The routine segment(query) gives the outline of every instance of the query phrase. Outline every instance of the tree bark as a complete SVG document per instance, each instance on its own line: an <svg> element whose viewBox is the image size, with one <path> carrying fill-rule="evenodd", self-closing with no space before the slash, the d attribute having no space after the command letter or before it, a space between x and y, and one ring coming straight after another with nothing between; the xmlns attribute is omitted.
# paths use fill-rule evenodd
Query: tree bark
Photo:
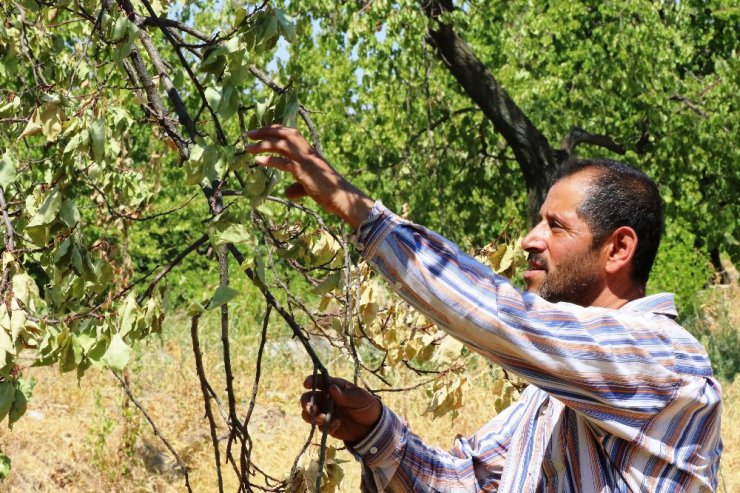
<svg viewBox="0 0 740 493"><path fill-rule="evenodd" d="M480 60L476 57L471 48L455 31L452 25L442 21L439 16L453 10L452 0L422 0L422 5L428 17L434 21L430 27L428 38L439 56L470 97L492 123L494 127L505 139L512 149L522 172L529 195L529 214L531 219L535 217L538 210L545 197L551 180L558 167L567 156L553 149L548 140L532 123Z"/></svg>

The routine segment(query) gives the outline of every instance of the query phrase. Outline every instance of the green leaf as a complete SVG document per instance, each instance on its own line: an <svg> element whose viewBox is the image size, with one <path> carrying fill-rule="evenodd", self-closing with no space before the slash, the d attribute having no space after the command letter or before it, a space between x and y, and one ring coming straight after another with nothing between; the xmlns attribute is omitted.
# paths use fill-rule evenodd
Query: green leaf
<svg viewBox="0 0 740 493"><path fill-rule="evenodd" d="M79 212L73 202L69 199L65 199L62 204L59 216L62 220L68 227L72 228L78 224L80 220L80 216Z"/></svg>
<svg viewBox="0 0 740 493"><path fill-rule="evenodd" d="M222 97L223 89L222 87L209 87L205 89L205 96L207 101L210 106L214 111L218 111L219 105L220 107Z"/></svg>
<svg viewBox="0 0 740 493"><path fill-rule="evenodd" d="M231 224L222 231L214 233L212 237L214 246L215 244L216 246L228 243L241 244L250 242L252 240L253 236L248 228L242 224Z"/></svg>
<svg viewBox="0 0 740 493"><path fill-rule="evenodd" d="M73 370L76 368L75 353L74 347L73 336L69 335L65 341L61 349L59 361L59 369L60 373L65 373Z"/></svg>
<svg viewBox="0 0 740 493"><path fill-rule="evenodd" d="M0 187L5 189L15 181L17 173L17 160L8 148L5 152L0 160Z"/></svg>
<svg viewBox="0 0 740 493"><path fill-rule="evenodd" d="M186 310L187 313L189 317L194 317L198 316L204 312L205 310L203 304L196 302L191 302L188 306Z"/></svg>
<svg viewBox="0 0 740 493"><path fill-rule="evenodd" d="M0 117L6 117L16 112L20 107L20 102L21 102L20 98L16 95L11 101L0 107Z"/></svg>
<svg viewBox="0 0 740 493"><path fill-rule="evenodd" d="M341 275L340 271L336 271L326 277L321 283L316 286L311 290L314 294L319 295L323 295L328 293L332 291L338 287L341 279Z"/></svg>
<svg viewBox="0 0 740 493"><path fill-rule="evenodd" d="M206 307L206 310L210 310L222 306L230 301L239 294L239 291L226 285L223 285L218 287L214 295Z"/></svg>
<svg viewBox="0 0 740 493"><path fill-rule="evenodd" d="M11 470L11 459L0 452L0 480L8 479L7 478Z"/></svg>
<svg viewBox="0 0 740 493"><path fill-rule="evenodd" d="M111 41L115 43L123 40L125 36L127 36L128 29L128 25L129 21L126 17L122 15L116 19L111 37Z"/></svg>
<svg viewBox="0 0 740 493"><path fill-rule="evenodd" d="M227 62L226 57L227 49L223 46L219 46L215 48L208 48L204 53L203 60L199 67L200 71L212 74L218 78L220 78L225 68Z"/></svg>
<svg viewBox="0 0 740 493"><path fill-rule="evenodd" d="M125 367L129 360L132 352L131 347L127 345L119 334L116 334L112 337L111 342L102 358L102 361L105 366L116 371L122 371Z"/></svg>
<svg viewBox="0 0 740 493"><path fill-rule="evenodd" d="M84 129L72 136L66 145L63 151L63 155L67 155L73 152L78 150L80 147L85 146L89 143L90 137L89 131L86 129Z"/></svg>
<svg viewBox="0 0 740 493"><path fill-rule="evenodd" d="M15 399L15 394L16 392L13 380L5 380L0 383L0 421L3 420L10 410Z"/></svg>
<svg viewBox="0 0 740 493"><path fill-rule="evenodd" d="M39 209L28 224L26 228L33 228L51 224L56 218L61 210L62 200L62 194L56 186L47 196Z"/></svg>
<svg viewBox="0 0 740 493"><path fill-rule="evenodd" d="M28 379L19 379L17 380L16 387L15 398L8 415L8 424L11 429L13 424L24 414L27 408L27 403L30 399L36 382L34 378Z"/></svg>
<svg viewBox="0 0 740 493"><path fill-rule="evenodd" d="M92 156L94 161L101 163L105 154L106 123L104 118L94 119L90 126L90 136L92 143Z"/></svg>
<svg viewBox="0 0 740 493"><path fill-rule="evenodd" d="M296 28L295 24L291 18L283 11L276 8L274 12L279 24L280 31L284 38L290 43L296 43Z"/></svg>

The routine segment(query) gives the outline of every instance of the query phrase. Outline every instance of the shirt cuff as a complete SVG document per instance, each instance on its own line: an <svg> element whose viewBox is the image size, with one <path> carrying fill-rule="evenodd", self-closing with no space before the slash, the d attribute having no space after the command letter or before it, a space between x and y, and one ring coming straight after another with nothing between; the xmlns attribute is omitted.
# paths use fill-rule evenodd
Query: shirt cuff
<svg viewBox="0 0 740 493"><path fill-rule="evenodd" d="M382 414L380 419L373 430L363 439L354 445L346 444L349 451L367 467L378 467L393 456L394 453L402 443L407 427L403 420L384 405Z"/></svg>
<svg viewBox="0 0 740 493"><path fill-rule="evenodd" d="M393 228L396 225L408 222L395 214L388 209L378 200L374 204L368 217L360 225L355 236L354 241L355 246L362 256L367 259L371 258L378 246Z"/></svg>

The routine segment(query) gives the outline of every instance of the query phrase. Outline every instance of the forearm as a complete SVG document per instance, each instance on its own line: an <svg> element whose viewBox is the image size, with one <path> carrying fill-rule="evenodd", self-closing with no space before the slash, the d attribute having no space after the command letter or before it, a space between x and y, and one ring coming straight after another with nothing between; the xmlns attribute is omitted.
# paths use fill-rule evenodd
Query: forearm
<svg viewBox="0 0 740 493"><path fill-rule="evenodd" d="M369 217L374 201L357 188L342 177L338 175L338 182L335 190L327 195L327 201L322 205L330 212L338 216L354 230L358 229L361 223Z"/></svg>

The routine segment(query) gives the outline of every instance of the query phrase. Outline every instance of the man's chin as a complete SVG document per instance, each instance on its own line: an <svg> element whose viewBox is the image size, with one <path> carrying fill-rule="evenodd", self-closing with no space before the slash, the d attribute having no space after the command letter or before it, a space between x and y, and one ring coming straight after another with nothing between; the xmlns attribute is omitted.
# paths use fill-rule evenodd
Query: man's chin
<svg viewBox="0 0 740 493"><path fill-rule="evenodd" d="M540 289L542 285L544 276L544 271L538 270L528 270L523 273L523 278L526 284L526 291L536 294L539 294Z"/></svg>

